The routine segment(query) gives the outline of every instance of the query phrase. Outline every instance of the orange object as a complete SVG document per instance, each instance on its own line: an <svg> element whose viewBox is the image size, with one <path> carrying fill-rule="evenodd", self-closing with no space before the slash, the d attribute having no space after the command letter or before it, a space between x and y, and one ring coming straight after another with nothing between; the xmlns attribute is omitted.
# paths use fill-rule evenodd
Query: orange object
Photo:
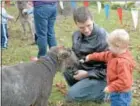
<svg viewBox="0 0 140 106"><path fill-rule="evenodd" d="M66 90L66 86L63 82L59 82L54 85L57 87L58 91L62 92L61 93L61 94L66 95L67 91Z"/></svg>
<svg viewBox="0 0 140 106"><path fill-rule="evenodd" d="M122 23L122 8L118 8L117 11L119 18L121 25Z"/></svg>
<svg viewBox="0 0 140 106"><path fill-rule="evenodd" d="M56 87L63 89L67 88L66 87L66 85L62 82L58 82L57 84L56 82Z"/></svg>
<svg viewBox="0 0 140 106"><path fill-rule="evenodd" d="M89 54L88 56L88 60L104 61L107 62L107 86L110 92L121 92L126 91L131 89L132 83L132 72L135 65L135 63L129 51L126 51L126 52L119 55L115 55L108 51L106 52L97 53Z"/></svg>
<svg viewBox="0 0 140 106"><path fill-rule="evenodd" d="M66 93L67 93L65 89L57 89L64 95L66 95Z"/></svg>
<svg viewBox="0 0 140 106"><path fill-rule="evenodd" d="M85 7L88 7L89 6L89 2L87 1L85 1L83 2Z"/></svg>

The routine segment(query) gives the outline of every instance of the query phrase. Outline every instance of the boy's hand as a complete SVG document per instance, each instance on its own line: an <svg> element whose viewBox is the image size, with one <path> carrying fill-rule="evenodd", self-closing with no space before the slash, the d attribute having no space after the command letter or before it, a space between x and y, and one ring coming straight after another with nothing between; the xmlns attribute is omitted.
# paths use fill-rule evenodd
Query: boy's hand
<svg viewBox="0 0 140 106"><path fill-rule="evenodd" d="M107 88L109 87L105 87L104 92L106 93L110 93L109 89Z"/></svg>

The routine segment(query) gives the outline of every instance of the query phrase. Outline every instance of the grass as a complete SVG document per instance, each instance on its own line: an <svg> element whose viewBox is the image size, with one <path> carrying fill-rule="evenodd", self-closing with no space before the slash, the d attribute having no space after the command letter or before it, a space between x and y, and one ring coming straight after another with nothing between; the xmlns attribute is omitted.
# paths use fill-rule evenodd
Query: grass
<svg viewBox="0 0 140 106"><path fill-rule="evenodd" d="M8 49L2 51L2 65L8 65L15 64L21 62L26 62L30 60L30 57L38 55L37 54L38 50L37 46L33 46L29 44L32 43L32 40L30 39L23 40L22 38L24 37L20 23L18 21L16 22L9 22L9 36L10 34L9 40L9 44ZM120 24L118 19L117 12L118 11L112 10L111 11L110 16L108 20L106 19L104 13L104 9L103 11L102 9L100 14L97 13L97 11L96 7L92 6L91 5L90 9L94 15L94 19L96 23L103 27L109 32L117 28L123 28L127 30L130 34L131 40L130 44L131 48L131 50L137 62L137 66L140 66L140 56L140 40L139 42L140 36L140 22L138 28L135 30L134 30L132 22L131 13L130 11L123 11L123 25ZM76 27L73 21L72 16L62 17L64 16L58 16L55 27L56 36L58 44L59 45L63 45L69 47L71 47L72 43L71 40L73 31L77 28ZM50 104L49 106L95 106L109 106L109 104L108 103L104 104L96 104L92 102L86 103L66 103L64 102L65 100L64 96L59 92L55 86L53 88L50 98L49 97ZM55 85L57 82L61 82L61 81L65 83L64 79L61 73L57 73L55 78L54 80L54 84L52 85ZM18 15L18 13L15 7L11 7L7 9L10 14L15 16L16 18ZM136 68L136 70L134 73L135 80L137 77L138 79L140 74L137 72L140 71L140 68ZM133 99L133 101L132 106L140 106L140 104L137 104L138 99ZM28 34L29 36L31 35L29 34Z"/></svg>

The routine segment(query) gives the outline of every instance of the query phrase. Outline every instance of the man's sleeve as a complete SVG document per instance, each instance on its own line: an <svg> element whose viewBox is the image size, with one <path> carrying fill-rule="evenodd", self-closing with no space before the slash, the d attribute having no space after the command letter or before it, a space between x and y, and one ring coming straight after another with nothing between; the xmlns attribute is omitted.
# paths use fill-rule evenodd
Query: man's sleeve
<svg viewBox="0 0 140 106"><path fill-rule="evenodd" d="M93 69L89 71L88 72L89 79L90 78L93 79L91 78L96 79L105 79L106 77L106 69L100 68L102 69Z"/></svg>

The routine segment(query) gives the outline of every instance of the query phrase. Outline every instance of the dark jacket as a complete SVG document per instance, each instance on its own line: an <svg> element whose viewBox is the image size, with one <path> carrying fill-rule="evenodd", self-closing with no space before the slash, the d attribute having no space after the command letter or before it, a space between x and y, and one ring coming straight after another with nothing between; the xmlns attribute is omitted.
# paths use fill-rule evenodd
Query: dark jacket
<svg viewBox="0 0 140 106"><path fill-rule="evenodd" d="M76 31L73 35L73 43L72 48L75 53L79 59L81 59L85 57L87 55L91 53L104 51L107 50L108 44L107 46L106 37L107 31L106 33L105 29L101 28L96 24L94 24L93 29L91 36L89 36L87 37L80 33L80 31ZM90 61L85 63L82 64L82 63L78 66L78 70L80 70L80 69L88 71L89 77L89 78L104 79L106 75L106 64L103 62L94 61Z"/></svg>

